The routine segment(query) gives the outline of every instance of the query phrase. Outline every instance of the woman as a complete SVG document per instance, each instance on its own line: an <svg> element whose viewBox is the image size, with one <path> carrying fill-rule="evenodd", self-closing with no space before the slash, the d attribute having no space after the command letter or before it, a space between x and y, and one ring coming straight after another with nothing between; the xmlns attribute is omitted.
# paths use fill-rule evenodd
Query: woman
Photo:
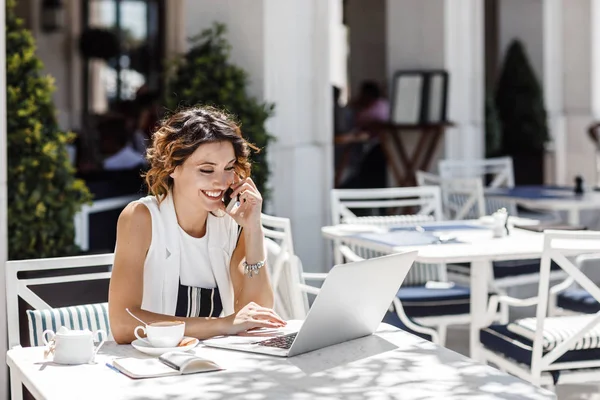
<svg viewBox="0 0 600 400"><path fill-rule="evenodd" d="M273 295L265 265L265 254L261 221L262 197L250 177L249 145L242 137L238 126L224 113L211 108L192 108L177 113L164 121L153 137L153 142L146 155L150 168L145 176L151 195L129 204L123 211L118 221L115 260L109 290L109 310L111 330L117 343L129 343L135 339L134 329L139 323L126 312L126 307L147 323L178 320L186 322L185 335L203 339L218 335L235 334L254 328L278 328L286 324L272 309ZM225 193L231 187L231 198L239 197L239 207L226 212Z"/></svg>

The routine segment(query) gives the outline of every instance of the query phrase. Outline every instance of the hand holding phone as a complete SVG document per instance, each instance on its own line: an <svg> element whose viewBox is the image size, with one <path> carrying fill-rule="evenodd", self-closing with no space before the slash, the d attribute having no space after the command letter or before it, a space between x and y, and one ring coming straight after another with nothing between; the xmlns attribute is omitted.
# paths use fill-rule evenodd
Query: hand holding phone
<svg viewBox="0 0 600 400"><path fill-rule="evenodd" d="M231 198L231 194L233 193L233 190L230 186L225 192L224 194L223 201L226 206L226 213L230 213L239 202L238 199L238 195L233 198Z"/></svg>

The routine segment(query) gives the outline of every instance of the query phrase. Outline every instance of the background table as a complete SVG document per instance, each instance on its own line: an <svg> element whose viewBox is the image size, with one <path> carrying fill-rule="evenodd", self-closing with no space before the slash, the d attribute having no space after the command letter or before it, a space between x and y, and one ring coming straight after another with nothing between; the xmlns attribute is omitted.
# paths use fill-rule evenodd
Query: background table
<svg viewBox="0 0 600 400"><path fill-rule="evenodd" d="M97 357L97 365L59 366L43 361L43 347L12 349L7 354L8 365L20 373L24 382L38 399L157 399L176 398L181 400L202 398L213 399L374 399L382 398L421 399L431 398L454 399L555 399L554 394L492 368L477 363L463 356L383 323L377 334L287 359L248 353L201 347L196 348L196 353L220 363L227 370L217 372L140 380L134 380L104 366L117 356L144 356L128 345L117 345L113 342L106 343Z"/></svg>
<svg viewBox="0 0 600 400"><path fill-rule="evenodd" d="M580 225L580 212L583 210L600 210L600 192L587 188L583 195L576 196L572 188L555 186L517 186L513 188L497 188L485 190L485 196L490 197L500 198L531 209L553 211L566 211L568 216L568 223L574 225Z"/></svg>

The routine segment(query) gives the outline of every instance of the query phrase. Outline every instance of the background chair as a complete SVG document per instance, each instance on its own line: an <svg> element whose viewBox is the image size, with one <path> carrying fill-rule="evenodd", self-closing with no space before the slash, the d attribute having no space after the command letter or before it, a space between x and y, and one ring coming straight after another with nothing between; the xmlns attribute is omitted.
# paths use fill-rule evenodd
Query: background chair
<svg viewBox="0 0 600 400"><path fill-rule="evenodd" d="M507 296L491 296L489 306L488 319L480 332L481 354L483 361L495 364L501 369L537 385L553 387L556 383L572 383L597 382L600 375L600 330L597 326L600 322L600 313L585 315L547 317L551 292L550 283L551 262L555 262L578 284L599 302L600 288L585 275L574 262L567 257L582 254L589 254L597 251L600 246L600 232L582 232L546 231L545 236L537 298L517 299ZM508 324L492 325L493 313L499 302L519 307L536 305L536 317L518 320Z"/></svg>
<svg viewBox="0 0 600 400"><path fill-rule="evenodd" d="M581 314L593 314L600 311L600 303L589 293L576 282L572 276L568 276L563 282L552 287L549 302L548 316ZM598 264L600 261L600 253L598 254L585 254L575 258L575 264L583 273L585 270L585 266L594 263Z"/></svg>
<svg viewBox="0 0 600 400"><path fill-rule="evenodd" d="M101 255L10 261L6 265L6 283L7 317L9 348L20 347L23 342L32 345L41 345L41 335L44 329L52 329L56 332L62 326L72 329L88 329L92 331L102 329L111 337L107 306L108 290L108 283L111 274L110 270L114 260L114 254L101 254ZM11 396L13 400L22 399L22 377L11 369ZM80 290L75 290L74 285L79 286ZM82 318L72 318L80 314ZM25 308L33 309L25 312ZM94 285L97 281L101 285ZM89 299L93 301L86 304ZM53 297L52 302L48 297Z"/></svg>
<svg viewBox="0 0 600 400"><path fill-rule="evenodd" d="M440 176L442 181L451 181L455 179L479 179L484 195L486 188L500 188L504 187L511 188L515 186L512 157L500 157L496 158L473 160L440 160L439 165ZM539 259L531 259L529 260L517 260L497 261L493 263L494 271L493 275L494 279L490 284L494 291L504 292L510 288L533 284L537 284L539 277ZM483 196L485 203L485 213L489 215L501 208L505 208L513 216L517 216L517 208L513 202L492 197ZM459 264L448 265L449 278L461 283L467 281L470 274L470 265ZM556 214L536 213L519 214L523 217L532 217L536 219L557 220ZM552 279L562 279L567 276L557 266L553 265Z"/></svg>
<svg viewBox="0 0 600 400"><path fill-rule="evenodd" d="M317 295L319 290L318 286L307 285L306 281L322 282L328 274L324 273L305 273L300 259L294 252L291 224L290 219L262 214L261 219L266 242L267 254L267 265L275 297L275 311L285 319L304 319L309 310L309 300L308 295Z"/></svg>
<svg viewBox="0 0 600 400"><path fill-rule="evenodd" d="M471 160L450 160L446 159L440 160L438 165L440 177L444 179L469 178L476 178L480 180L484 189L491 188L511 188L515 186L513 165L512 158L508 157L500 157L496 158ZM501 208L506 208L511 215L517 215L517 209L513 202L494 198L485 198L486 206L485 213L489 215Z"/></svg>
<svg viewBox="0 0 600 400"><path fill-rule="evenodd" d="M485 202L482 182L477 178L446 178L424 171L416 171L416 178L418 186L439 186L441 190L442 202L442 207L445 219L453 220L476 219L485 215Z"/></svg>

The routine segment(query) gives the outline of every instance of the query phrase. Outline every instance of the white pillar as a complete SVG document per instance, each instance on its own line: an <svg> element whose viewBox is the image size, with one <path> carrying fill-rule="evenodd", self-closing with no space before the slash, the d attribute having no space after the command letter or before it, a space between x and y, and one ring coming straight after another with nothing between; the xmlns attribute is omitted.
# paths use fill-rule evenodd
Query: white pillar
<svg viewBox="0 0 600 400"><path fill-rule="evenodd" d="M449 71L450 78L449 95L448 99L449 105L448 115L450 120L456 124L456 128L447 131L445 140L446 150L446 158L453 159L474 159L483 158L485 153L484 110L485 83L484 60L484 0L445 0L444 5L444 39L445 68Z"/></svg>
<svg viewBox="0 0 600 400"><path fill-rule="evenodd" d="M546 176L547 181L563 184L567 183L566 171L567 159L566 132L566 121L564 112L563 91L563 35L562 0L544 0L543 7L543 90L548 121L548 127L552 140L549 149L549 154L553 154L553 167L554 179Z"/></svg>
<svg viewBox="0 0 600 400"><path fill-rule="evenodd" d="M226 23L229 32L227 37L232 46L232 62L245 69L251 79L250 94L258 98L275 104L275 114L268 122L268 131L278 139L269 148L271 175L272 198L267 211L278 216L289 217L292 222L296 250L308 271L327 270L326 244L320 233L321 226L328 224L329 194L332 184L333 167L332 152L332 93L330 75L331 19L337 14L341 20L341 8L336 7L338 0L221 0L186 0L186 36L195 35L216 21Z"/></svg>
<svg viewBox="0 0 600 400"><path fill-rule="evenodd" d="M2 273L0 273L0 287L5 288L4 294L6 292L6 263L8 256L7 233L7 125L6 94L7 87L6 74L6 45L5 26L6 18L5 11L6 9L5 0L0 0L0 268L2 268ZM5 355L7 351L7 320L6 297L3 293L0 297L0 354ZM4 357L0 363L0 398L8 398L8 369Z"/></svg>
<svg viewBox="0 0 600 400"><path fill-rule="evenodd" d="M390 82L395 71L401 69L446 69L450 74L448 118L456 124L455 128L445 131L445 158L479 158L484 156L484 134L483 129L484 101L484 9L483 0L387 0L387 72Z"/></svg>

